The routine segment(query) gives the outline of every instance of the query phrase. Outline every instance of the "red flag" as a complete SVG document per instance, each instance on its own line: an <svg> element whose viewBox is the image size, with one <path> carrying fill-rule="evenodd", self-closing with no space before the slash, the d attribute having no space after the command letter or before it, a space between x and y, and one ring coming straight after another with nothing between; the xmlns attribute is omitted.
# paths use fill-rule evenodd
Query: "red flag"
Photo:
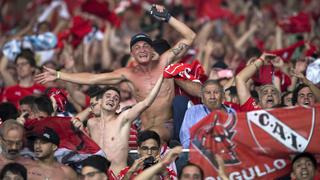
<svg viewBox="0 0 320 180"><path fill-rule="evenodd" d="M228 18L233 14L230 10L222 8L221 5L221 0L198 0L194 2L197 10L197 14L199 18L219 19L220 18Z"/></svg>
<svg viewBox="0 0 320 180"><path fill-rule="evenodd" d="M226 8L221 7L221 0L198 0L194 2L197 10L197 14L198 18L203 19L209 19L213 20L218 19L224 19L228 20L231 25L235 26L237 25L245 19L245 16L243 15L237 15L228 9Z"/></svg>
<svg viewBox="0 0 320 180"><path fill-rule="evenodd" d="M311 153L320 153L320 147L319 141L320 133L318 130L320 126L320 104L313 108L309 107L281 108L270 110L260 110L235 114L233 118L228 118L225 112L219 111L215 111L194 125L190 130L191 137L190 152L190 161L199 165L204 169L206 177L210 176L217 180L217 163L213 154L218 154L223 157L225 164L227 173L230 179L273 179L287 174L291 171L289 155L298 152L307 151Z"/></svg>
<svg viewBox="0 0 320 180"><path fill-rule="evenodd" d="M281 57L285 62L289 62L291 59L292 54L293 54L296 49L297 48L304 45L306 43L302 40L300 41L299 41L293 44L288 47L281 49L274 50L270 51L268 51L269 53L274 54Z"/></svg>
<svg viewBox="0 0 320 180"><path fill-rule="evenodd" d="M93 154L97 153L102 150L101 149L91 138L87 136L79 130L75 130L71 122L71 117L49 117L39 120L34 120L36 119L28 120L26 121L25 126L27 130L27 133L38 133L40 132L46 127L52 128L59 135L60 139L60 143L59 148L74 151L80 154Z"/></svg>
<svg viewBox="0 0 320 180"><path fill-rule="evenodd" d="M304 13L305 12L300 12L300 13L294 16L289 17L289 18L278 21L278 24L283 30L284 31L288 33L293 33L310 32L311 30L311 25L310 20L308 14Z"/></svg>
<svg viewBox="0 0 320 180"><path fill-rule="evenodd" d="M88 0L84 3L83 3L81 7L82 11L92 14L93 14L103 19L105 19L107 20L116 27L119 27L121 22L120 23L120 18L113 12L109 10L109 6L108 2L99 1L95 0Z"/></svg>

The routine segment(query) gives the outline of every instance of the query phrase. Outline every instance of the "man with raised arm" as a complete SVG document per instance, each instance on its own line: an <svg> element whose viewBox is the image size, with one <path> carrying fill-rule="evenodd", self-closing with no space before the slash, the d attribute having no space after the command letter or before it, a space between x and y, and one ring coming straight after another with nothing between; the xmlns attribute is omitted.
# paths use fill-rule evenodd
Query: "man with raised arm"
<svg viewBox="0 0 320 180"><path fill-rule="evenodd" d="M253 61L245 67L242 71L237 74L236 79L236 85L239 99L240 103L240 111L250 111L260 109L266 109L271 108L279 104L280 104L280 93L277 89L273 84L267 84L259 87L258 94L259 98L259 102L256 102L251 96L249 87L247 87L247 82L263 65L271 63L275 68L279 68L279 67L283 66L283 60L279 57L272 54L263 53L259 58Z"/></svg>
<svg viewBox="0 0 320 180"><path fill-rule="evenodd" d="M166 22L182 35L183 38L178 41L173 47L161 55L158 61L152 60L152 56L154 51L152 47L152 40L146 34L140 33L132 37L130 44L132 58L136 59L137 65L133 67L129 67L118 69L110 73L97 74L85 73L66 73L57 71L52 69L46 68L44 73L38 75L36 78L38 82L44 83L58 79L81 84L116 84L124 80L131 81L135 89L134 98L139 102L144 99L154 86L160 74L162 74L165 66L173 62L183 56L193 42L196 36L194 32L182 22L171 16L167 10L162 6L156 5L151 8L150 14L156 18ZM162 87L154 103L147 110L142 113L140 117L142 121L142 130L147 129L151 129L157 132L160 136L162 140L167 141L170 139L172 126L172 102L174 95L174 83L173 79L166 79L163 83ZM193 89L190 88L185 90L188 92Z"/></svg>
<svg viewBox="0 0 320 180"><path fill-rule="evenodd" d="M110 170L111 176L116 177L127 165L128 148L129 133L132 121L133 121L145 110L153 103L160 89L163 79L162 74L149 94L144 100L139 102L129 109L117 115L117 110L120 106L120 93L118 89L113 87L108 87L103 96L101 102L101 115L100 119L91 119L88 123L88 127L91 138L100 146L107 155L107 159L111 162Z"/></svg>

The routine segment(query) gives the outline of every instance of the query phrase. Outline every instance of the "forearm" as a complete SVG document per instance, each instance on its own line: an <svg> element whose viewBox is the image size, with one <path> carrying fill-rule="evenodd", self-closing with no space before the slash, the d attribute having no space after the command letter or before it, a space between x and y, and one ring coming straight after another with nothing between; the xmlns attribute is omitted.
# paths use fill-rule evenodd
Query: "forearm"
<svg viewBox="0 0 320 180"><path fill-rule="evenodd" d="M91 111L90 107L87 108L77 114L75 117L76 118L82 122L88 119L89 115L90 115Z"/></svg>
<svg viewBox="0 0 320 180"><path fill-rule="evenodd" d="M109 24L108 28L105 29L104 36L102 43L102 47L103 51L102 52L102 56L101 63L103 68L106 69L110 69L111 61L111 56L112 58L111 54L109 44L111 33L114 29L111 29L111 27Z"/></svg>
<svg viewBox="0 0 320 180"><path fill-rule="evenodd" d="M316 86L310 81L308 79L304 78L303 80L303 84L304 82L310 89L315 96L317 102L320 102L320 89Z"/></svg>
<svg viewBox="0 0 320 180"><path fill-rule="evenodd" d="M242 80L240 81L246 82L256 73L261 66L263 66L263 60L260 60L259 59L255 60L252 64L247 65L242 71L240 71L236 77L237 77L237 80Z"/></svg>
<svg viewBox="0 0 320 180"><path fill-rule="evenodd" d="M198 34L195 40L195 46L199 48L203 43L203 42L207 41L209 36L211 32L213 27L214 27L214 21L211 21L209 22L204 25L203 26Z"/></svg>
<svg viewBox="0 0 320 180"><path fill-rule="evenodd" d="M57 79L61 79L62 80L79 84L91 84L89 85L96 84L117 84L126 79L124 75L120 74L112 74L112 75L108 73L102 74L97 74L82 72L84 73L70 73L60 72L60 78L58 78L58 73L57 75Z"/></svg>
<svg viewBox="0 0 320 180"><path fill-rule="evenodd" d="M193 42L196 36L196 35L190 28L180 21L173 17L170 18L168 23L177 31L184 37L184 43L185 43L190 46Z"/></svg>
<svg viewBox="0 0 320 180"><path fill-rule="evenodd" d="M79 84L96 84L95 78L95 74L85 72L81 73L68 73L59 71L59 72L57 72L57 79L61 79L62 80ZM60 73L60 75L58 75L58 73Z"/></svg>
<svg viewBox="0 0 320 180"><path fill-rule="evenodd" d="M12 86L12 85L16 85L17 83L17 82L10 73L6 70L0 70L0 72L1 76L4 81L4 83L5 87Z"/></svg>
<svg viewBox="0 0 320 180"><path fill-rule="evenodd" d="M164 167L165 169L165 164L162 162L158 162L158 163L148 168L141 173L137 176L136 175L135 180L141 180L150 179L155 175L160 172Z"/></svg>
<svg viewBox="0 0 320 180"><path fill-rule="evenodd" d="M256 30L256 27L252 27L254 28L250 28L248 32L247 30L235 43L235 48L240 51L243 51L243 47L242 47L245 42L250 38L248 37L251 37Z"/></svg>
<svg viewBox="0 0 320 180"><path fill-rule="evenodd" d="M197 97L199 97L201 93L201 84L199 82L195 82L188 80L179 80L175 79L175 83L186 92L190 95Z"/></svg>
<svg viewBox="0 0 320 180"><path fill-rule="evenodd" d="M283 48L282 39L282 31L280 27L278 25L276 28L276 42L275 40L276 44L276 49L282 49Z"/></svg>

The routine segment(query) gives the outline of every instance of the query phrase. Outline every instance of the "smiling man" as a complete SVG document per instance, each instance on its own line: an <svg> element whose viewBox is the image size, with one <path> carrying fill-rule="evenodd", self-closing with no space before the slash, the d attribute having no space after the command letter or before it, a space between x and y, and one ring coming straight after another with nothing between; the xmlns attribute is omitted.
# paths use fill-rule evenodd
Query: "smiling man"
<svg viewBox="0 0 320 180"><path fill-rule="evenodd" d="M143 33L139 33L132 37L130 45L131 56L134 58L137 64L131 67L121 68L109 73L98 74L86 73L70 73L60 72L49 68L45 68L46 72L37 75L37 81L43 83L59 79L81 84L104 84L108 85L113 84L117 84L124 80L126 80L132 83L134 88L134 98L139 102L146 98L147 94L149 94L156 83L158 77L162 74L165 67L169 64L173 63L182 57L187 51L194 41L196 34L187 26L182 22L171 15L163 6L155 5L150 11L151 16L166 22L183 37L170 49L163 53L158 60L153 60L154 50L152 47L152 41L150 37ZM154 103L145 111L141 114L140 118L142 122L141 130L153 130L158 133L163 141L169 141L171 136L173 127L172 106L174 95L174 79L166 79L163 83L162 87ZM193 91L194 88L183 88L187 92Z"/></svg>
<svg viewBox="0 0 320 180"><path fill-rule="evenodd" d="M37 134L32 137L34 141L34 150L35 156L38 160L36 161L39 166L46 172L45 174L45 178L52 179L57 179L74 180L78 179L76 172L71 168L56 161L55 156L54 158L54 153L58 148L60 141L59 135L52 129L50 128L44 128L41 134Z"/></svg>
<svg viewBox="0 0 320 180"><path fill-rule="evenodd" d="M120 92L117 88L113 87L108 87L105 91L102 97L101 102L101 117L96 119L88 121L88 127L91 138L99 145L106 154L108 159L111 163L110 170L110 174L116 178L122 169L123 170L127 165L128 148L129 133L132 122L145 110L152 104L158 93L160 89L161 85L163 81L163 77L161 76L153 88L150 93L144 100L139 102L129 109L119 114L117 112L120 106Z"/></svg>

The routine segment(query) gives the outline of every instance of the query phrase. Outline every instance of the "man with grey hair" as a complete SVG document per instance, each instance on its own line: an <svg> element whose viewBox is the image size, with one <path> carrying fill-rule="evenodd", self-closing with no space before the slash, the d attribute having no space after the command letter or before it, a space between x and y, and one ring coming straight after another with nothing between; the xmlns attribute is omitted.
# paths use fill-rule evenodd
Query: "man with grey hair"
<svg viewBox="0 0 320 180"><path fill-rule="evenodd" d="M258 109L264 109L271 108L275 106L280 104L280 93L278 89L272 84L267 84L260 87L258 91L259 99L258 104L251 96L249 87L247 86L247 82L263 65L271 63L275 68L283 66L283 60L275 55L264 53L257 59L256 59L246 66L242 71L237 74L236 79L236 83L237 91L240 103L240 111L250 111Z"/></svg>
<svg viewBox="0 0 320 180"><path fill-rule="evenodd" d="M16 120L11 119L6 121L1 125L0 130L0 145L2 150L0 154L0 170L7 164L12 162L16 162L24 165L27 169L29 178L35 180L43 180L45 176L46 171L36 164L35 161L20 156L20 152L23 146L24 128L21 124L16 121Z"/></svg>
<svg viewBox="0 0 320 180"><path fill-rule="evenodd" d="M235 110L224 105L223 103L224 97L224 93L223 88L219 83L218 81L214 80L207 80L203 85L201 89L201 96L202 104L195 105L191 107L186 111L182 125L180 131L180 140L184 148L189 148L190 142L190 129L191 127L213 111L219 110L224 111L230 115L235 113Z"/></svg>

